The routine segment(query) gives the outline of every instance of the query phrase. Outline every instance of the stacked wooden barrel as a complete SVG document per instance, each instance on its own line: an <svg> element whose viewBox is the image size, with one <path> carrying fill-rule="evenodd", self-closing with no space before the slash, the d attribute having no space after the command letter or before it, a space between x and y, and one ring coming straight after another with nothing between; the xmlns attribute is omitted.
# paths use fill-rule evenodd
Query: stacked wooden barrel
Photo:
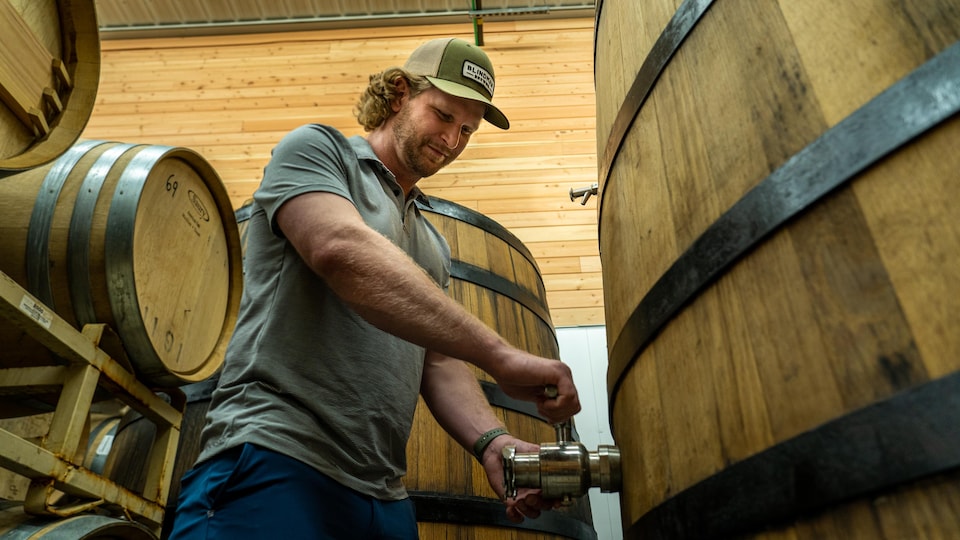
<svg viewBox="0 0 960 540"><path fill-rule="evenodd" d="M118 333L138 377L154 386L166 387L204 380L218 369L238 311L242 277L239 237L227 191L213 169L199 154L184 148L83 140L51 163L0 180L0 199L6 210L0 214L0 269L44 303L77 327L96 322L107 323ZM14 329L0 330L0 343L7 345L7 359L22 364L51 362Z"/></svg>
<svg viewBox="0 0 960 540"><path fill-rule="evenodd" d="M622 512L626 538L828 537L903 538L957 535L960 498L960 391L960 294L960 222L957 218L960 123L960 11L952 0L887 1L658 1L606 0L598 3L596 42L597 127L600 174L599 226L610 362L608 379L612 427L623 458Z"/></svg>

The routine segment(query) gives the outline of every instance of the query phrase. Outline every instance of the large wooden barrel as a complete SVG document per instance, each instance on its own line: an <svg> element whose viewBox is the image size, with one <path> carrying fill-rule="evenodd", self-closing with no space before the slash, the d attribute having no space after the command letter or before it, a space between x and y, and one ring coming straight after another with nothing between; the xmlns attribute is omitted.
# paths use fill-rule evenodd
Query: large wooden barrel
<svg viewBox="0 0 960 540"><path fill-rule="evenodd" d="M0 75L0 176L12 171L29 169L52 161L71 147L78 138L92 113L100 77L100 44L94 0L6 0L0 3Z"/></svg>
<svg viewBox="0 0 960 540"><path fill-rule="evenodd" d="M204 380L218 369L235 322L242 285L239 234L225 187L213 168L198 154L186 148L97 141L81 141L53 163L6 177L0 184L0 269L27 289L36 299L79 328L88 323L107 323L118 335L139 379L154 386L172 386ZM49 359L38 353L28 338L12 329L0 329L4 366L48 363Z"/></svg>
<svg viewBox="0 0 960 540"><path fill-rule="evenodd" d="M20 503L0 500L0 539L21 540L156 540L156 536L146 526L128 520L97 514L84 514L66 518L39 516L32 516L24 513Z"/></svg>
<svg viewBox="0 0 960 540"><path fill-rule="evenodd" d="M419 206L424 215L447 238L452 258L450 295L516 347L547 358L559 358L559 348L549 312L544 284L535 259L518 238L487 216L452 202L431 197L431 207ZM419 403L407 449L408 469L404 482L416 503L420 534L422 539L460 538L507 539L596 538L588 498L577 499L570 507L545 513L537 520L527 520L519 527L506 519L503 506L489 485L482 467L437 424L421 399ZM513 436L532 442L556 441L555 429L539 416L533 403L513 400L506 396L489 376L478 369L473 369L490 402Z"/></svg>
<svg viewBox="0 0 960 540"><path fill-rule="evenodd" d="M600 194L599 225L609 351L608 383L613 431L623 459L622 514L626 538L829 537L888 538L953 537L960 531L960 381L960 271L960 221L957 217L960 125L960 8L954 0L891 1L606 0L598 3L595 61Z"/></svg>

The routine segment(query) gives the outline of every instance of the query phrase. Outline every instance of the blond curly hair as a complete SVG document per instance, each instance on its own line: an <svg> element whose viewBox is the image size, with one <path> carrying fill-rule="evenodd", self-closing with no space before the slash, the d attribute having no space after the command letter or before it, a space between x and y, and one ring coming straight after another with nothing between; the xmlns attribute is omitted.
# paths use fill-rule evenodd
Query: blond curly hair
<svg viewBox="0 0 960 540"><path fill-rule="evenodd" d="M382 125L393 112L391 106L392 101L398 97L396 82L400 78L404 78L408 83L410 90L410 97L414 97L432 86L425 77L411 74L399 67L394 67L370 76L368 86L363 92L354 110L355 116L367 132L371 131Z"/></svg>

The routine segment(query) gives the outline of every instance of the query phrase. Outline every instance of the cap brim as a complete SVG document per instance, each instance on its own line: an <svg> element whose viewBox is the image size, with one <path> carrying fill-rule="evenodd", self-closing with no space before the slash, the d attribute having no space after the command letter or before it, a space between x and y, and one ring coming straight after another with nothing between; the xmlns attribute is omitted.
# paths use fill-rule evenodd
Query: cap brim
<svg viewBox="0 0 960 540"><path fill-rule="evenodd" d="M509 129L510 123L504 114L484 96L478 92L466 86L442 79L430 76L425 77L436 87L447 94L482 102L486 105L486 110L484 119L495 126L505 130Z"/></svg>

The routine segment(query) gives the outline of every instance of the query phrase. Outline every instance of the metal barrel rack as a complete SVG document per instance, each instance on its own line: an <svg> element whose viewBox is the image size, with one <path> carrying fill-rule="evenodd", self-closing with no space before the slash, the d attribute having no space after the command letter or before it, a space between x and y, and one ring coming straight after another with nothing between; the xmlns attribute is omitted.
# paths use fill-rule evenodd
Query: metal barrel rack
<svg viewBox="0 0 960 540"><path fill-rule="evenodd" d="M0 367L0 393L5 396L31 396L45 389L60 388L48 435L37 443L0 428L0 466L31 479L24 503L25 512L32 514L67 517L100 508L144 524L159 533L170 487L185 403L183 392L178 389L163 389L171 398L169 403L137 379L131 370L124 366L125 356L112 330L104 324L88 324L78 331L5 274L0 271L0 323L14 326L42 344L63 361L63 365L28 367ZM82 467L74 456L82 441L84 427L98 389L109 393L157 425L157 435L148 459L148 481L142 493L135 493L104 477Z"/></svg>

